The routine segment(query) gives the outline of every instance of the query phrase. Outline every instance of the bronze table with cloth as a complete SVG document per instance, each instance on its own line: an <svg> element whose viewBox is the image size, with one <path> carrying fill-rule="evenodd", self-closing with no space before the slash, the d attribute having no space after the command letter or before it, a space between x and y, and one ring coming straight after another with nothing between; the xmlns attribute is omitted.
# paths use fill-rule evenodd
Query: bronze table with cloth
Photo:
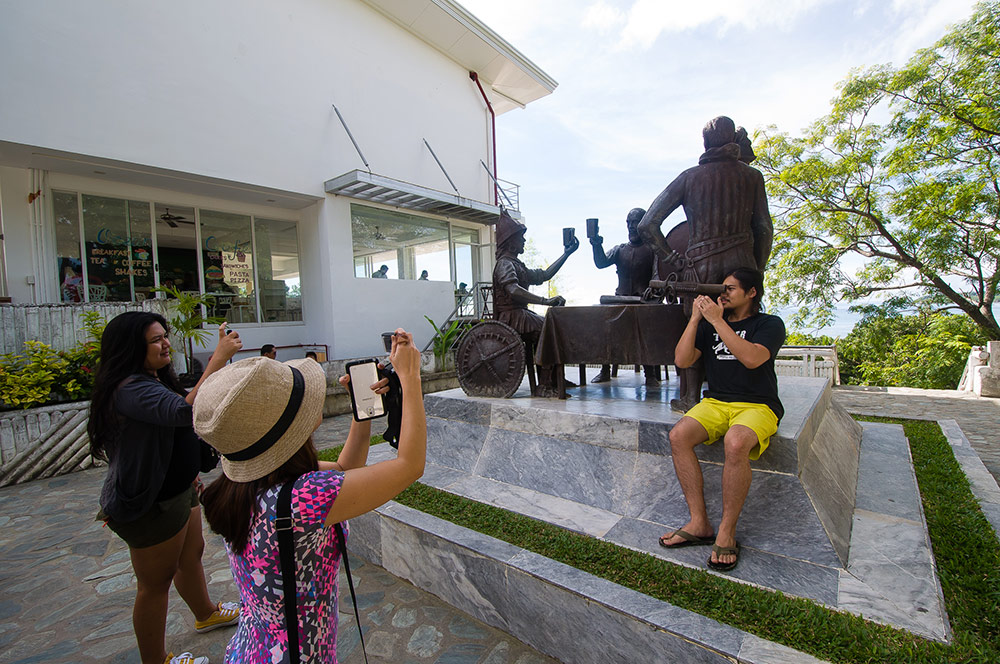
<svg viewBox="0 0 1000 664"><path fill-rule="evenodd" d="M582 385L585 381L585 364L622 364L665 365L673 363L675 347L687 323L682 304L632 304L626 305L599 305L583 307L552 307L548 310L535 354L535 363L541 365L580 365ZM566 398L564 371L558 370L560 398Z"/></svg>

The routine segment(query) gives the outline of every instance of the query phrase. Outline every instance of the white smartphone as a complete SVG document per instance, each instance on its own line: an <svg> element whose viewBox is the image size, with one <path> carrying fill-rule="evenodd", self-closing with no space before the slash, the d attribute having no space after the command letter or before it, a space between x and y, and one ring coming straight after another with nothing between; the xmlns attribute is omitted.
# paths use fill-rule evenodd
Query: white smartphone
<svg viewBox="0 0 1000 664"><path fill-rule="evenodd" d="M379 380L376 359L351 362L345 366L350 379L348 387L351 398L354 416L357 421L362 421L384 416L386 412L383 397L372 390L370 386Z"/></svg>

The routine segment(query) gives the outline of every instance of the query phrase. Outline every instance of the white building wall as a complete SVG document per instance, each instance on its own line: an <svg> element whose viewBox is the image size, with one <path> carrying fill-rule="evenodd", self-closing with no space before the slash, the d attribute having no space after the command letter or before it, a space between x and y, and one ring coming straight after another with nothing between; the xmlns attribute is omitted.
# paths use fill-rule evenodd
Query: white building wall
<svg viewBox="0 0 1000 664"><path fill-rule="evenodd" d="M327 343L331 357L352 357L378 352L381 332L402 326L415 332L421 347L432 334L423 314L442 321L454 306L451 283L354 279L351 250L350 199L324 195L323 181L363 165L331 106L337 104L375 173L448 192L452 190L421 139L429 141L463 196L492 203L492 186L479 160L489 163L489 118L478 90L462 67L358 0L175 0L167 5L120 0L23 2L4 2L0 27L0 91L0 140L175 171L186 174L322 197L317 203L297 211L260 204L202 197L183 189L153 189L49 171L49 188L208 207L212 209L298 219L305 323L241 329L247 346ZM35 271L27 200L32 176L28 168L0 168L10 294L16 302L46 301L25 282ZM52 204L42 201L48 216Z"/></svg>
<svg viewBox="0 0 1000 664"><path fill-rule="evenodd" d="M2 50L0 124L4 140L103 157L320 196L326 179L363 166L331 105L337 104L375 172L448 192L450 187L421 140L427 138L464 197L488 200L489 181L478 161L488 159L487 117L484 104L467 71L358 0L175 0L165 5L124 0L48 0L44 2L5 2L0 31Z"/></svg>

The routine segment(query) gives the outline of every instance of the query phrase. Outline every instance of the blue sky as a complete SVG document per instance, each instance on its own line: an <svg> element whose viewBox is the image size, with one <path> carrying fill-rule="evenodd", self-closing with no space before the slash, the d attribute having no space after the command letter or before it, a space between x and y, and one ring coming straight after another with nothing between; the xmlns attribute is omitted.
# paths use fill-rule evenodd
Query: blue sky
<svg viewBox="0 0 1000 664"><path fill-rule="evenodd" d="M903 64L916 49L931 45L953 24L971 15L972 0L661 0L460 0L464 6L559 82L554 94L497 118L498 176L520 184L521 209L529 229L528 236L548 263L561 253L561 227L574 226L583 243L560 272L560 291L572 305L595 304L602 293L612 293L617 282L613 268L596 269L585 235L585 218L599 217L606 248L626 241L625 214L633 207L645 208L679 172L696 164L702 149L700 128L715 115L728 115L751 132L770 125L795 134L826 113L838 83L854 68L884 63ZM664 225L665 230L684 217L679 209Z"/></svg>

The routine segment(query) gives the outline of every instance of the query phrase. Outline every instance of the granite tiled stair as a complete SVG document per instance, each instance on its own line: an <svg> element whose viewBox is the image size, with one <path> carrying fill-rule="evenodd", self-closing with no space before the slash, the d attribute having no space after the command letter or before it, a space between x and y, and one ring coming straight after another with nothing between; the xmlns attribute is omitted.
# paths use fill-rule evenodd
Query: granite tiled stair
<svg viewBox="0 0 1000 664"><path fill-rule="evenodd" d="M832 402L826 380L781 377L779 385L787 413L770 448L754 466L754 477L737 533L743 547L739 566L726 577L808 599L943 641L950 637L906 439L898 425L858 425ZM588 390L567 401L529 398L497 399L468 398L459 389L425 396L428 418L428 464L422 483L704 571L708 547L664 549L657 544L658 536L687 522L687 509L673 471L667 434L679 417L661 404L634 399L631 390ZM350 538L371 561L383 559L381 540L390 514L393 521L427 524L426 517L396 506L379 511L379 527L369 526ZM710 518L717 521L721 512L721 445L699 446ZM439 583L480 584L483 580L455 578L460 573L438 563L411 578L397 569L387 569L434 593ZM484 537L450 525L430 529L457 540L441 547L461 546ZM370 463L395 455L392 448L382 445L371 448ZM884 533L890 533L902 543L885 549ZM427 535L404 556L419 557ZM703 643L704 647L732 657L734 650ZM599 603L607 599L597 593L586 600ZM899 546L906 546L906 556L892 556ZM525 634L511 633L538 648ZM536 572L539 584L552 582ZM498 620L510 621L505 608Z"/></svg>

